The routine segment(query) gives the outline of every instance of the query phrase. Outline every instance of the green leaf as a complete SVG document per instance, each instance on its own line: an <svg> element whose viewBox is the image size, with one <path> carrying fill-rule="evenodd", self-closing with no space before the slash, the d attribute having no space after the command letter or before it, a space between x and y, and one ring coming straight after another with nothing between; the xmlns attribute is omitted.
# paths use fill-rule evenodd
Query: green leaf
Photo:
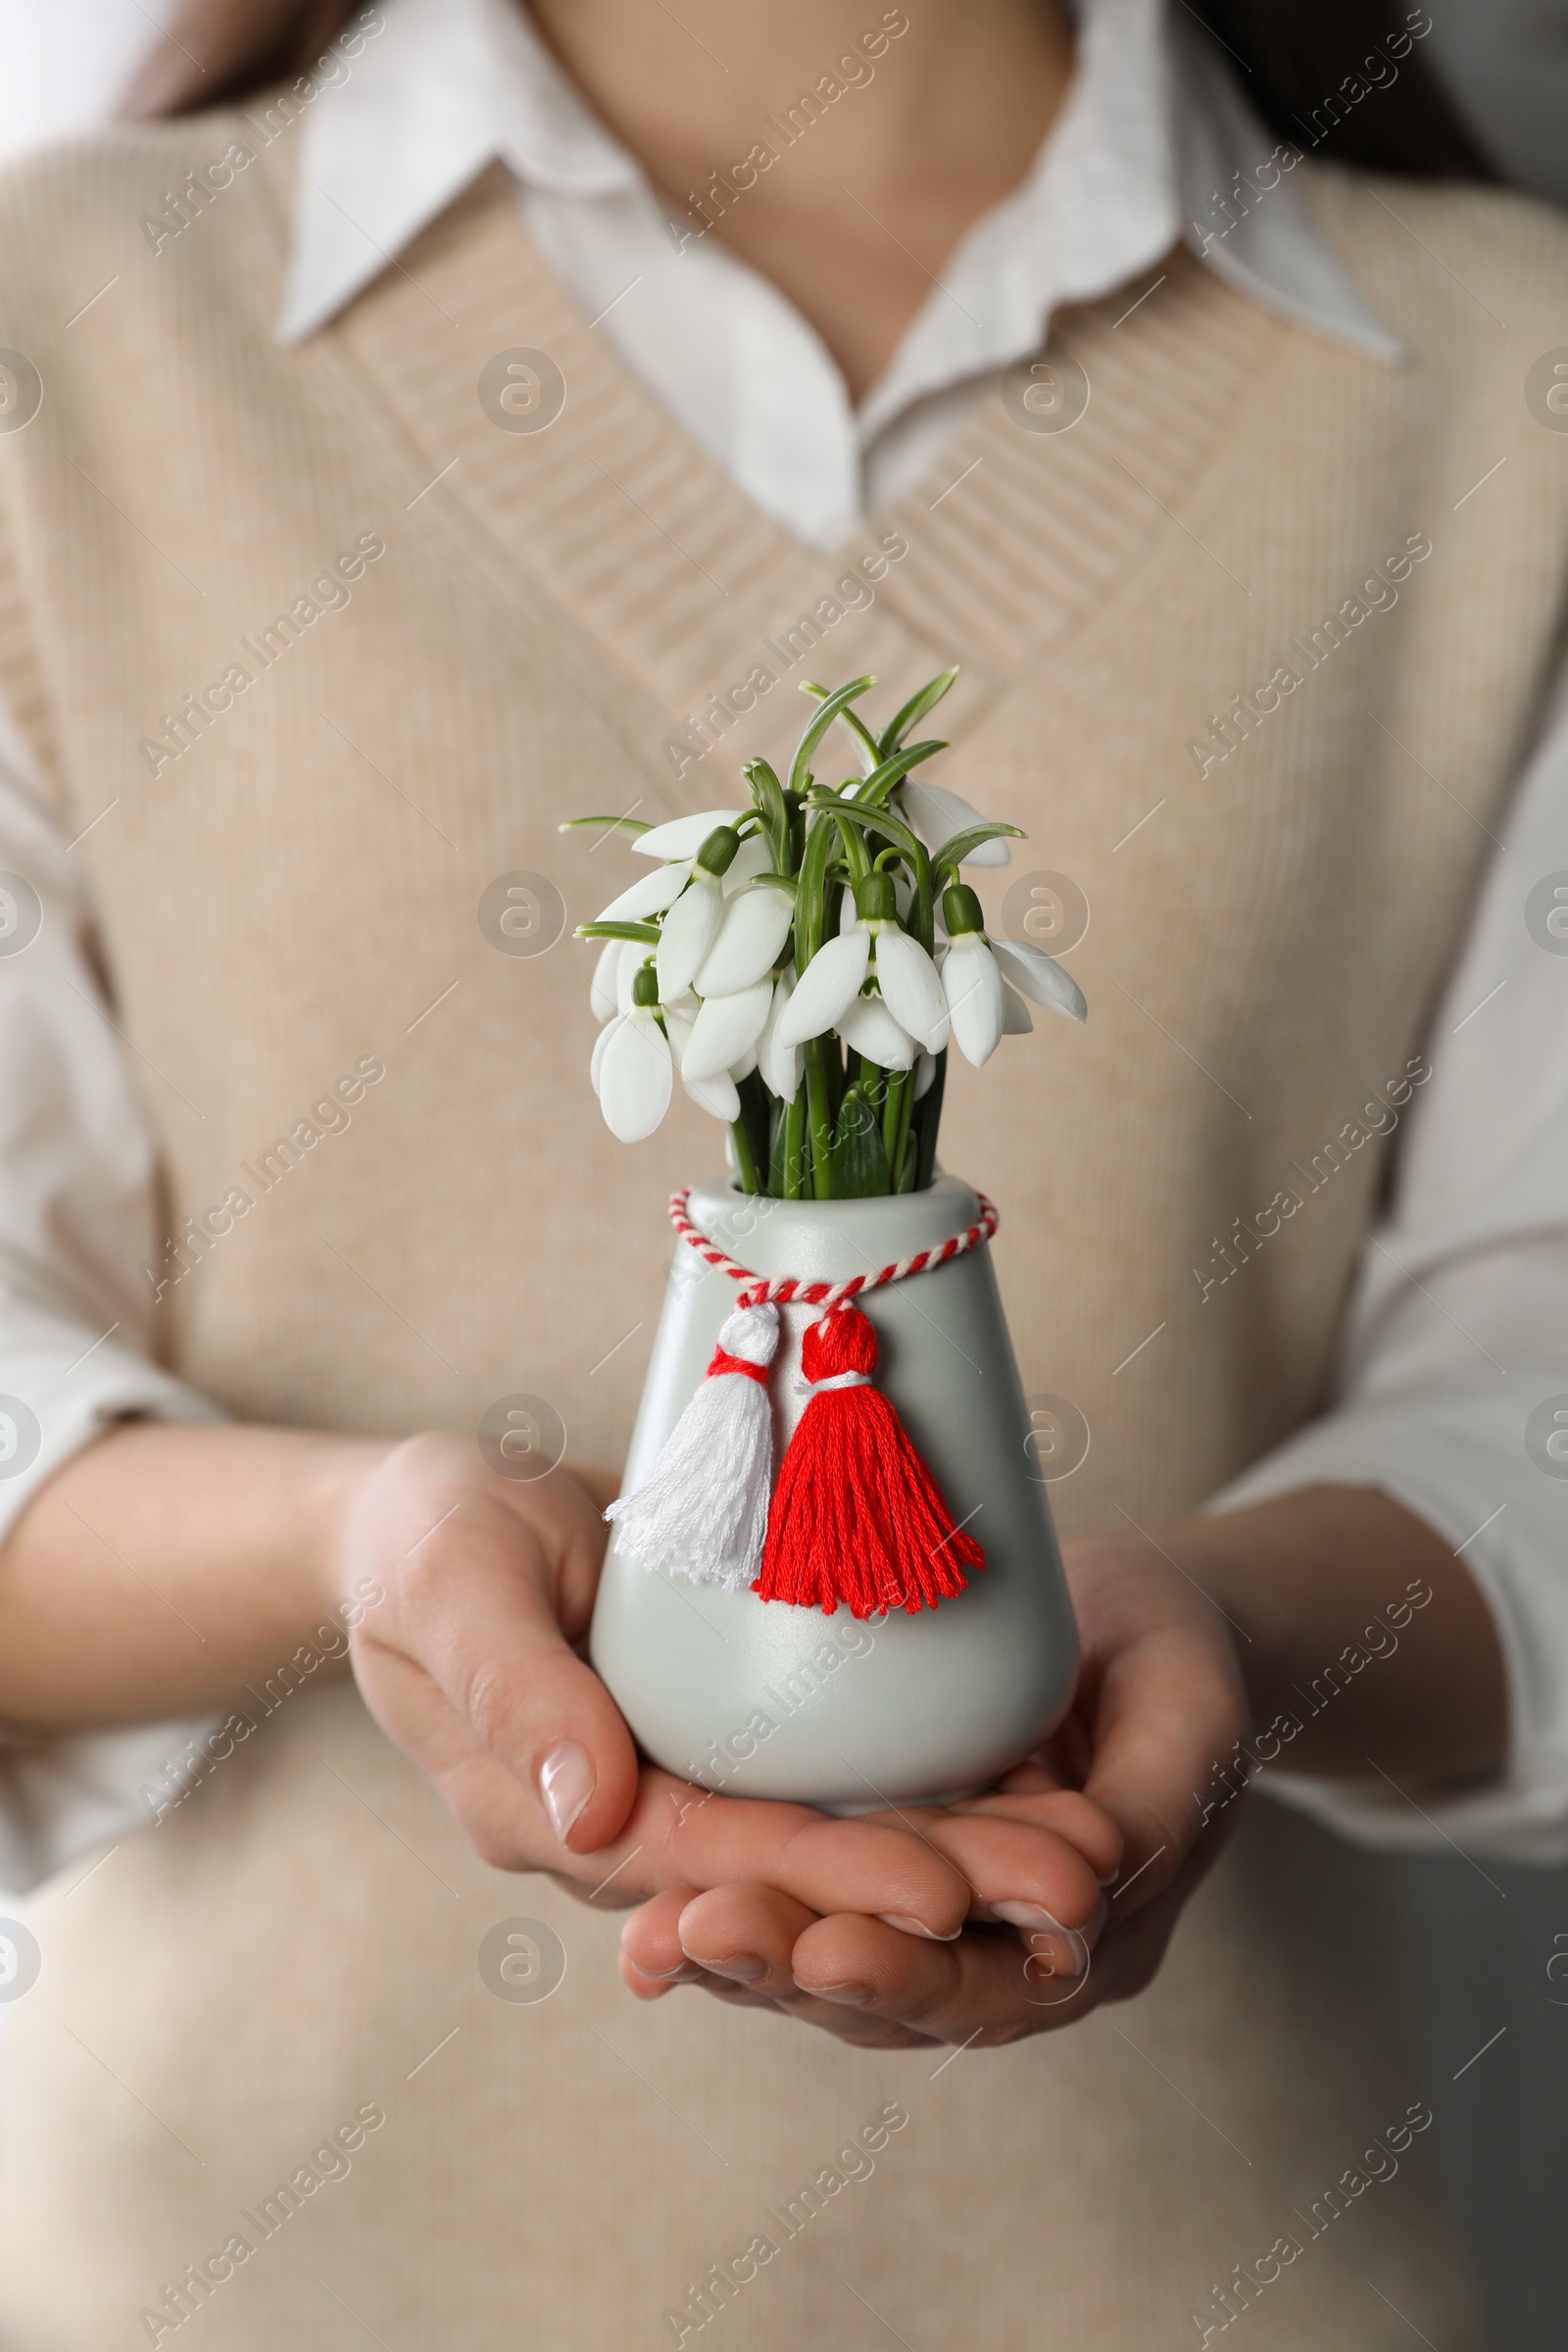
<svg viewBox="0 0 1568 2352"><path fill-rule="evenodd" d="M902 751L877 765L856 792L855 797L860 806L884 805L890 793L910 769L950 746L944 740L932 739Z"/></svg>
<svg viewBox="0 0 1568 2352"><path fill-rule="evenodd" d="M903 707L883 733L878 747L881 758L887 758L899 749L910 728L919 723L950 690L959 671L955 666L940 673L914 694Z"/></svg>
<svg viewBox="0 0 1568 2352"><path fill-rule="evenodd" d="M911 829L902 817L883 808L867 808L858 803L834 802L831 806L841 825L852 823L892 840L916 866L926 858L926 852Z"/></svg>
<svg viewBox="0 0 1568 2352"><path fill-rule="evenodd" d="M956 870L964 858L989 840L1000 838L1027 838L1022 829L1014 825L998 822L989 822L963 830L953 836L930 856L934 873L950 865Z"/></svg>
<svg viewBox="0 0 1568 2352"><path fill-rule="evenodd" d="M832 1198L855 1199L886 1196L891 1189L888 1163L878 1114L857 1083L846 1090L836 1123L831 1157Z"/></svg>
<svg viewBox="0 0 1568 2352"><path fill-rule="evenodd" d="M877 740L857 712L847 708L838 713L857 739L859 746L863 764L868 775L881 758ZM825 701L831 691L811 681L802 681L802 690Z"/></svg>
<svg viewBox="0 0 1568 2352"><path fill-rule="evenodd" d="M577 927L574 936L586 940L606 940L614 939L638 942L654 947L658 946L661 934L657 926L647 923L612 920L591 922Z"/></svg>
<svg viewBox="0 0 1568 2352"><path fill-rule="evenodd" d="M840 687L823 700L808 726L797 749L791 768L790 788L797 793L804 793L812 754L834 721L849 704L876 683L874 676L867 675Z"/></svg>
<svg viewBox="0 0 1568 2352"><path fill-rule="evenodd" d="M562 833L582 829L593 829L605 832L614 831L630 835L641 835L653 829L651 822L626 816L612 817L591 816L561 822L557 828Z"/></svg>
<svg viewBox="0 0 1568 2352"><path fill-rule="evenodd" d="M745 763L742 772L750 786L766 830L774 858L782 863L787 860L789 837L789 813L782 786L770 763L760 758Z"/></svg>

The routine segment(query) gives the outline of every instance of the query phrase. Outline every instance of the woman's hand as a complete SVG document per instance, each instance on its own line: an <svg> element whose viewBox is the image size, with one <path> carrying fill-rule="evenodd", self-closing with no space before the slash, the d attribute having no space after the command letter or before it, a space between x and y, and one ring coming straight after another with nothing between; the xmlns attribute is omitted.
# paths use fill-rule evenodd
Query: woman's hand
<svg viewBox="0 0 1568 2352"><path fill-rule="evenodd" d="M1068 1545L1064 1560L1084 1648L1073 1709L1047 1748L986 1794L948 1809L916 1808L862 1818L862 1826L896 1827L962 1874L972 1891L964 1934L946 1943L919 1942L865 1915L832 1914L755 1885L667 1889L633 1915L622 1931L622 1977L638 1996L651 1999L685 1982L734 2001L769 2004L857 2043L897 2048L924 2041L996 2045L1078 2020L1099 2004L1138 1993L1156 1971L1182 1907L1216 1855L1236 1809L1215 1806L1214 1765L1231 1756L1249 1721L1242 1675L1227 1620L1153 1544L1108 1537ZM1013 1896L1023 1855L1044 1839L1069 1845L1105 1886L1064 1903L1040 1899L1037 1920Z"/></svg>
<svg viewBox="0 0 1568 2352"><path fill-rule="evenodd" d="M432 1780L480 1855L499 1869L546 1871L606 1907L745 1884L767 1924L757 1932L775 1949L791 1924L830 1923L815 1960L830 1972L841 1964L834 1936L868 1930L889 1970L904 1953L946 1953L973 1908L976 1882L992 1900L1086 1927L1098 1901L1096 1875L1115 1866L1117 1834L1084 1799L1066 1795L971 1821L951 1852L954 1818L939 1814L833 1820L808 1807L709 1794L639 1761L630 1733L607 1690L582 1657L607 1537L600 1514L614 1482L591 1471L514 1483L489 1471L470 1438L425 1435L393 1449L366 1470L343 1517L336 1571L343 1592L369 1577L386 1594L356 1626L351 1652L360 1688L381 1727ZM687 1967L677 1944L668 1965Z"/></svg>

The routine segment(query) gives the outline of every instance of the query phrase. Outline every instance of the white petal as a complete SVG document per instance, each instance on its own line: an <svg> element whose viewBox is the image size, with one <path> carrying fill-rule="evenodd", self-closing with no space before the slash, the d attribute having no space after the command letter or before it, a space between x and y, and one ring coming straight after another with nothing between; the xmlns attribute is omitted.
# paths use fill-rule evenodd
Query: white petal
<svg viewBox="0 0 1568 2352"><path fill-rule="evenodd" d="M1033 1029L1033 1021L1027 1004L1021 995L1004 981L1003 993L1004 1004L1003 1035L1031 1033Z"/></svg>
<svg viewBox="0 0 1568 2352"><path fill-rule="evenodd" d="M626 948L637 943L610 940L604 944L602 952L597 960L591 985L591 1007L596 1018L603 1022L610 1020L621 1007L618 1001L617 985L619 966Z"/></svg>
<svg viewBox="0 0 1568 2352"><path fill-rule="evenodd" d="M623 952L616 975L616 1004L618 1012L628 1013L633 1009L632 989L636 974L646 959L647 951L640 942L621 943Z"/></svg>
<svg viewBox="0 0 1568 2352"><path fill-rule="evenodd" d="M799 1045L831 1029L858 997L868 967L871 942L869 933L858 925L852 931L824 943L800 976L787 1007L781 1015L774 1035L777 1045Z"/></svg>
<svg viewBox="0 0 1568 2352"><path fill-rule="evenodd" d="M731 1066L729 1076L738 1084L746 1077L758 1068L758 1053L755 1045L740 1060Z"/></svg>
<svg viewBox="0 0 1568 2352"><path fill-rule="evenodd" d="M656 959L661 1001L666 1003L691 985L715 937L723 912L722 893L716 880L699 872L675 902L664 918Z"/></svg>
<svg viewBox="0 0 1568 2352"><path fill-rule="evenodd" d="M888 1069L906 1070L913 1066L919 1050L914 1040L906 1033L882 1000L871 996L859 998L836 1023L841 1038L868 1060Z"/></svg>
<svg viewBox="0 0 1568 2352"><path fill-rule="evenodd" d="M985 938L978 932L959 933L949 948L942 969L942 976L951 1015L953 1036L967 1059L978 1067L990 1058L1002 1035L1004 1017L1003 981Z"/></svg>
<svg viewBox="0 0 1568 2352"><path fill-rule="evenodd" d="M783 890L763 885L726 899L718 934L695 980L694 986L703 998L732 994L769 976L796 915L793 898Z"/></svg>
<svg viewBox="0 0 1568 2352"><path fill-rule="evenodd" d="M727 1124L737 1119L740 1114L739 1097L734 1081L726 1071L711 1078L699 1080L686 1076L683 1071L683 1084L687 1093L700 1106Z"/></svg>
<svg viewBox="0 0 1568 2352"><path fill-rule="evenodd" d="M759 833L747 837L742 843L730 866L722 878L722 887L726 895L731 895L758 874L772 869L772 854L765 835Z"/></svg>
<svg viewBox="0 0 1568 2352"><path fill-rule="evenodd" d="M934 962L917 941L899 929L883 928L875 934L874 966L881 993L898 1023L932 1053L940 1052L948 1043L948 1015L943 987Z"/></svg>
<svg viewBox="0 0 1568 2352"><path fill-rule="evenodd" d="M600 1099L606 1121L617 1139L629 1144L644 1139L658 1128L669 1104L673 1081L673 1067L669 1046L651 1009L643 1006L612 1026L600 1064Z"/></svg>
<svg viewBox="0 0 1568 2352"><path fill-rule="evenodd" d="M1079 986L1062 965L1031 944L999 939L991 943L1008 981L1040 1004L1084 1023L1087 1018L1087 1003Z"/></svg>
<svg viewBox="0 0 1568 2352"><path fill-rule="evenodd" d="M956 833L988 821L965 801L946 788L909 776L906 776L898 790L906 817L921 841L933 851ZM1011 861L1006 840L998 839L983 843L960 862L967 866L1005 866ZM667 850L663 855L681 854Z"/></svg>
<svg viewBox="0 0 1568 2352"><path fill-rule="evenodd" d="M688 1000L684 1007L662 1006L666 1033L677 1071L683 1070L686 1048L689 1044L698 1008L694 1001Z"/></svg>
<svg viewBox="0 0 1568 2352"><path fill-rule="evenodd" d="M681 1059L682 1075L689 1083L714 1078L740 1061L760 1038L772 1004L772 982L766 977L743 991L704 998Z"/></svg>
<svg viewBox="0 0 1568 2352"><path fill-rule="evenodd" d="M793 967L787 967L775 984L772 1005L758 1047L758 1063L765 1084L773 1095L784 1102L793 1102L801 1084L803 1060L801 1046L780 1046L777 1041L777 1023L790 999L794 985Z"/></svg>
<svg viewBox="0 0 1568 2352"><path fill-rule="evenodd" d="M600 921L615 920L634 921L664 911L684 888L691 871L690 860L674 860L638 879L603 909L596 919Z"/></svg>
<svg viewBox="0 0 1568 2352"><path fill-rule="evenodd" d="M693 858L709 835L719 826L733 825L744 812L736 809L714 809L676 818L652 827L649 832L633 837L630 846L640 855L672 859Z"/></svg>
<svg viewBox="0 0 1568 2352"><path fill-rule="evenodd" d="M623 1015L614 1015L600 1032L596 1040L592 1054L590 1067L591 1081L596 1097L600 1092L601 1073L604 1056L612 1037Z"/></svg>
<svg viewBox="0 0 1568 2352"><path fill-rule="evenodd" d="M936 1056L922 1051L917 1064L913 1100L917 1102L928 1092L935 1079L937 1067Z"/></svg>
<svg viewBox="0 0 1568 2352"><path fill-rule="evenodd" d="M846 886L841 893L839 915L839 931L842 936L854 928L858 918L853 888Z"/></svg>

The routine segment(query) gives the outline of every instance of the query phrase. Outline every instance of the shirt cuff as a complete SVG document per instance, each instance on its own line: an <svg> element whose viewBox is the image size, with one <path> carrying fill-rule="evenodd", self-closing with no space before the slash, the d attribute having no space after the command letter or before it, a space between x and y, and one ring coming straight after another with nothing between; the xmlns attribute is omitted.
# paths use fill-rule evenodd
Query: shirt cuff
<svg viewBox="0 0 1568 2352"><path fill-rule="evenodd" d="M24 1740L0 1737L0 1895L21 1895L134 1829L156 1825L200 1783L221 1751L223 1716L216 1714L156 1724Z"/></svg>
<svg viewBox="0 0 1568 2352"><path fill-rule="evenodd" d="M1494 1388L1402 1396L1397 1402L1352 1407L1325 1416L1230 1484L1204 1507L1215 1512L1241 1508L1311 1486L1334 1484L1377 1489L1433 1527L1469 1568L1491 1607L1505 1664L1511 1727L1506 1770L1483 1789L1449 1797L1406 1794L1392 1783L1348 1784L1267 1769L1258 1788L1356 1843L1378 1849L1443 1853L1456 1847L1538 1866L1568 1861L1568 1467L1526 1440L1532 1412L1562 1384L1558 1374L1501 1376ZM1378 1673L1400 1637L1386 1619L1407 1596L1392 1590L1361 1640L1327 1661L1310 1705L1319 1712L1348 1676Z"/></svg>
<svg viewBox="0 0 1568 2352"><path fill-rule="evenodd" d="M77 1451L118 1422L139 1417L192 1421L220 1421L228 1418L220 1406L118 1340L115 1330L101 1334L64 1319L59 1313L10 1300L0 1303L0 1541L35 1493Z"/></svg>

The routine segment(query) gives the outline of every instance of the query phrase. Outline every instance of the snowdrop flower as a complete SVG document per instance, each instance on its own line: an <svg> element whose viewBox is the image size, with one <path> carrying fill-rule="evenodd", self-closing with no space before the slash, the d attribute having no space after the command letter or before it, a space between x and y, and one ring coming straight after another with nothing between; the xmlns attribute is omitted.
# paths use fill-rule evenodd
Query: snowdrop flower
<svg viewBox="0 0 1568 2352"><path fill-rule="evenodd" d="M773 998L771 977L764 976L749 987L729 994L704 996L682 1057L682 1073L688 1082L713 1079L737 1065L755 1049L769 1015Z"/></svg>
<svg viewBox="0 0 1568 2352"><path fill-rule="evenodd" d="M760 885L740 891L725 900L720 923L714 941L694 978L694 987L704 999L730 995L748 989L771 973L795 919L794 894L771 885Z"/></svg>
<svg viewBox="0 0 1568 2352"><path fill-rule="evenodd" d="M673 1058L687 1094L704 1109L728 1124L740 1116L740 1104L736 1077L744 1073L744 1065L733 1071L722 1067L707 1077L694 1073L690 1060L691 1047L700 1010L690 998L683 1005L663 1007L665 1026Z"/></svg>
<svg viewBox="0 0 1568 2352"><path fill-rule="evenodd" d="M673 860L690 859L697 856L709 837L717 828L732 828L746 811L736 809L714 809L669 820L634 837L630 846L640 855Z"/></svg>
<svg viewBox="0 0 1568 2352"><path fill-rule="evenodd" d="M1003 1035L1031 1033L1034 1025L1028 1005L1018 992L1004 979L1004 1016Z"/></svg>
<svg viewBox="0 0 1568 2352"><path fill-rule="evenodd" d="M632 985L631 1010L615 1016L602 1032L594 1050L591 1073L607 1124L620 1142L639 1142L657 1130L667 1109L674 1085L671 1047L659 1019L659 994L656 973L646 963L637 970Z"/></svg>
<svg viewBox="0 0 1568 2352"><path fill-rule="evenodd" d="M765 835L757 831L743 841L730 867L723 877L723 889L726 899L762 872L770 870L772 863L772 853Z"/></svg>
<svg viewBox="0 0 1568 2352"><path fill-rule="evenodd" d="M602 1023L612 1020L617 1012L629 1009L629 980L627 984L627 1003L621 1003L620 969L626 951L633 943L612 939L606 942L596 964L590 991L591 1006L596 1018Z"/></svg>
<svg viewBox="0 0 1568 2352"><path fill-rule="evenodd" d="M1059 963L1030 943L994 939L990 944L1006 980L1037 1003L1082 1023L1087 1021L1087 1004L1079 985Z"/></svg>
<svg viewBox="0 0 1568 2352"><path fill-rule="evenodd" d="M709 832L697 850L689 878L664 916L656 955L660 996L665 1002L682 994L693 982L718 933L725 906L721 883L741 844L732 826L721 824ZM637 845L642 848L648 837L642 836Z"/></svg>
<svg viewBox="0 0 1568 2352"><path fill-rule="evenodd" d="M768 1089L777 1098L786 1102L793 1102L799 1090L803 1072L803 1054L799 1045L779 1045L777 1033L779 1020L790 1000L796 982L793 964L786 966L775 981L771 1005L756 1050L758 1066Z"/></svg>
<svg viewBox="0 0 1568 2352"><path fill-rule="evenodd" d="M897 924L895 888L891 875L874 872L856 886L857 919L851 929L824 943L807 966L777 1026L776 1039L781 1045L799 1045L840 1026L869 977L875 977L884 1004L900 1027L931 1053L941 1052L948 1040L948 1014L940 978L928 954Z"/></svg>
<svg viewBox="0 0 1568 2352"><path fill-rule="evenodd" d="M1025 1004L1010 1009L1008 981L1014 980L1039 1002L1082 1021L1088 1012L1081 991L1061 967L1036 948L988 939L978 899L968 885L955 884L944 893L943 910L950 941L940 970L954 1037L967 1059L977 1066L988 1060L1004 1033L1032 1026Z"/></svg>
<svg viewBox="0 0 1568 2352"><path fill-rule="evenodd" d="M893 1017L884 1001L875 995L858 998L838 1021L838 1030L845 1043L868 1060L886 1069L905 1070L912 1067L921 1050Z"/></svg>
<svg viewBox="0 0 1568 2352"><path fill-rule="evenodd" d="M935 850L956 834L989 821L952 790L909 776L906 776L898 790L909 824L927 848ZM961 862L972 866L1006 866L1011 860L1005 840L994 839L977 846Z"/></svg>
<svg viewBox="0 0 1568 2352"><path fill-rule="evenodd" d="M600 911L597 921L639 921L663 912L684 889L692 871L691 859L671 861L631 885Z"/></svg>

